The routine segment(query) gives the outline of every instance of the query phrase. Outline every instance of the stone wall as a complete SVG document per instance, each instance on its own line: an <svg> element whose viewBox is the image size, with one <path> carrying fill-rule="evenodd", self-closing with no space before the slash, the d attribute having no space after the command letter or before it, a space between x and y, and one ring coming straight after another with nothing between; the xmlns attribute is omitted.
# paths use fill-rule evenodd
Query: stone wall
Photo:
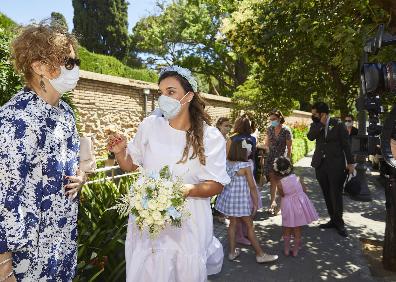
<svg viewBox="0 0 396 282"><path fill-rule="evenodd" d="M106 142L106 137L104 133L104 129L110 126L117 126L119 130L125 134L130 138L134 135L141 120L148 114L157 107L158 89L156 84L124 78L94 73L85 71L81 71L81 77L77 87L74 91L73 100L79 112L81 131L83 135L94 135L96 142L95 146L98 155L104 155L106 152L105 146ZM220 116L231 116L232 103L230 98L208 94L202 94L208 105L208 111L214 124ZM286 123L290 125L297 123L309 124L310 120L310 113L298 111L294 111L292 115L286 118Z"/></svg>
<svg viewBox="0 0 396 282"><path fill-rule="evenodd" d="M297 124L303 124L307 126L310 125L311 122L312 124L311 113L297 110L294 110L292 114L289 116L285 117L285 122L286 124L291 126Z"/></svg>

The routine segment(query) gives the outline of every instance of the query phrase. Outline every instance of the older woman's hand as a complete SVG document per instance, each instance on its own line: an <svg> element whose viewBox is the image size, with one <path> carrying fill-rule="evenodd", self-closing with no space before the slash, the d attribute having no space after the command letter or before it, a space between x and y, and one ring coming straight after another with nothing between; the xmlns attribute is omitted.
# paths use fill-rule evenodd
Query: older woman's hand
<svg viewBox="0 0 396 282"><path fill-rule="evenodd" d="M117 154L125 150L127 146L127 141L126 137L120 134L116 133L113 133L108 136L108 140L107 149L115 154Z"/></svg>
<svg viewBox="0 0 396 282"><path fill-rule="evenodd" d="M16 281L16 279L13 273L12 258L12 253L10 252L6 252L8 253L1 253L0 256L0 281L7 281L12 282Z"/></svg>
<svg viewBox="0 0 396 282"><path fill-rule="evenodd" d="M86 181L86 175L83 171L79 170L78 169L76 176L65 176L66 179L70 181L70 183L66 185L65 184L66 195L70 197L68 198L75 199L82 187Z"/></svg>

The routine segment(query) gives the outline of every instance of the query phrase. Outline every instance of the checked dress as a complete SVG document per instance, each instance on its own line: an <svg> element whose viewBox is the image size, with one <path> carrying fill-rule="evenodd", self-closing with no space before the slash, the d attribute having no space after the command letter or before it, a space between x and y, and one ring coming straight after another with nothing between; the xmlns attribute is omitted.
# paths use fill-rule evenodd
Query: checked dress
<svg viewBox="0 0 396 282"><path fill-rule="evenodd" d="M239 217L246 216L250 216L252 213L252 209L250 191L246 177L247 176L240 176L236 173L242 168L250 167L252 165L251 162L235 162L227 161L226 167L227 173L231 179L230 183L224 186L222 193L218 197L215 208L220 212L227 216Z"/></svg>

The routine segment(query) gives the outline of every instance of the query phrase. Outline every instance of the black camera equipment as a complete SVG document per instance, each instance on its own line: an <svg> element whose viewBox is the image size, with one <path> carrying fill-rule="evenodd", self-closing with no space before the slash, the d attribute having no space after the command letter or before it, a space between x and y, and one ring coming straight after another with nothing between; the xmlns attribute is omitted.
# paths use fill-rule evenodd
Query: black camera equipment
<svg viewBox="0 0 396 282"><path fill-rule="evenodd" d="M381 124L380 119L380 115L384 112L382 107L380 97L386 93L396 93L396 62L382 63L368 63L368 55L372 54L376 55L382 47L396 44L396 37L391 37L385 38L384 33L384 25L380 25L377 32L376 36L366 41L360 65L360 76L361 80L360 95L356 103L356 107L358 111L358 135L352 138L352 152L356 157L357 167L356 165L357 176L361 185L360 194L354 197L354 199L364 201L371 201L371 196L367 185L366 172L367 168L366 163L366 157L369 155L380 155L382 151L386 148L386 152L390 153L390 138L383 136L385 130ZM384 160L389 163L391 155L382 153ZM387 124L386 130L393 125ZM368 115L368 126L367 123L367 113Z"/></svg>

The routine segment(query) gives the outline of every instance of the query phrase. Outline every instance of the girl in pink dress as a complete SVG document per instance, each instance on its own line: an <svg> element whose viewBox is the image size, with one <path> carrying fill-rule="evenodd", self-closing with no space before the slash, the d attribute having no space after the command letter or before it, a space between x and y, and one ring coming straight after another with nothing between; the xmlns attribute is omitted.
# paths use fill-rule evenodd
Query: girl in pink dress
<svg viewBox="0 0 396 282"><path fill-rule="evenodd" d="M294 244L292 250L292 255L296 257L301 246L301 226L307 225L318 219L318 215L312 203L306 194L306 188L302 180L294 174L292 172L292 165L289 159L285 157L280 157L274 160L274 170L278 177L280 177L280 182L279 193L281 196L281 208L284 244L284 253L287 257L290 253L290 243L291 235L294 235Z"/></svg>

